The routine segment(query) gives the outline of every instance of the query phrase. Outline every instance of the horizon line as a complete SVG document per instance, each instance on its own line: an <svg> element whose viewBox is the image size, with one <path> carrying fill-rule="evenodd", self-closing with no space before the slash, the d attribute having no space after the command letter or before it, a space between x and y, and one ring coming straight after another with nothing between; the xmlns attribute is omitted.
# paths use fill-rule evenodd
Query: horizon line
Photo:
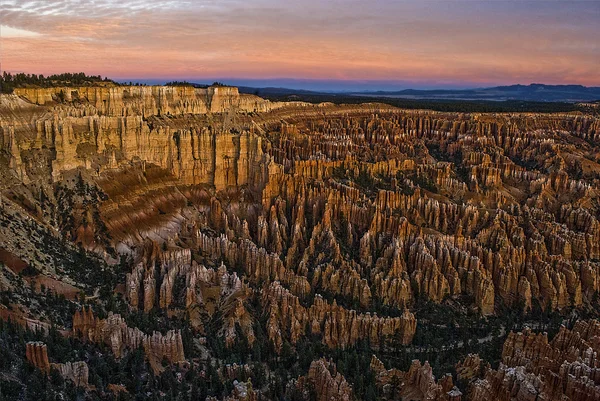
<svg viewBox="0 0 600 401"><path fill-rule="evenodd" d="M4 70L0 68L2 73L19 74L19 73L49 76L64 73L83 73L90 76L99 76L123 84L130 82L151 85L164 85L169 82L176 81L210 86L213 82L221 82L225 84L229 81L233 82L229 86L264 88L291 89L298 89L310 91L317 91L313 89L290 88L285 84L314 84L353 85L365 86L374 85L391 85L396 87L387 89L376 88L372 89L363 88L359 91L383 92L387 91L394 92L404 90L470 90L512 86L531 86L535 85L554 86L573 86L591 89L600 89L600 86L588 85L577 83L550 83L514 80L509 82L454 82L430 80L375 79L313 78L281 77L260 78L248 77L220 77L216 76L208 77L123 77L89 73L82 71L65 71L58 73L50 73L46 74L12 70ZM328 92L351 92L356 90L348 88L340 90L321 89ZM252 83L257 84L261 82L262 86L251 86Z"/></svg>

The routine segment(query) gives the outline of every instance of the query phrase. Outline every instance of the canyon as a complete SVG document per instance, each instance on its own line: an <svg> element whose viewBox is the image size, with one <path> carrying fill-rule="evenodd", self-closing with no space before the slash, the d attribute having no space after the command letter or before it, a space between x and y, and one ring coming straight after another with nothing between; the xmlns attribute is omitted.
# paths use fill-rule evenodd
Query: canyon
<svg viewBox="0 0 600 401"><path fill-rule="evenodd" d="M373 389L381 399L450 400L600 400L600 377L597 356L600 332L597 319L577 320L553 337L527 329L508 334L497 369L473 353L436 381L430 362L415 360L402 369L389 366L388 356L411 347L431 322L426 310L452 309L485 322L500 319L510 311L520 315L595 316L600 288L600 116L589 113L468 113L397 109L385 104L340 105L328 103L274 102L238 92L234 86L109 86L16 88L13 95L0 95L0 263L0 290L10 295L0 317L30 327L58 325L67 341L107 351L119 362L140 348L153 376L161 377L174 370L207 378L214 366L224 368L227 355L253 355L270 352L277 361L299 361L306 345L335 353L367 349ZM301 375L287 379L279 394L325 400L359 400L366 391L343 374L347 364L316 354ZM91 392L114 393L88 380L88 360L51 365L44 344L29 341L23 351L32 365L47 373L52 369ZM254 387L248 373L219 374L220 380L237 383L214 397L218 399L275 399L271 383ZM38 299L47 292L62 295L70 306L59 323ZM276 370L259 360L270 375Z"/></svg>

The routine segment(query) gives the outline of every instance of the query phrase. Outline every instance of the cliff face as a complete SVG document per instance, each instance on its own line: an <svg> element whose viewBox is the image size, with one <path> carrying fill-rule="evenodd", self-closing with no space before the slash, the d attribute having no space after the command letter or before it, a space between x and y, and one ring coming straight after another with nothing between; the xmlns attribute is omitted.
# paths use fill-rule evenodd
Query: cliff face
<svg viewBox="0 0 600 401"><path fill-rule="evenodd" d="M93 114L89 116L64 116L44 117L24 126L19 127L2 123L3 138L0 149L9 153L9 165L18 173L25 183L50 174L54 180L59 180L64 172L80 167L89 169L96 174L122 166L128 166L132 159L162 167L173 174L183 184L206 184L222 189L231 186L240 186L253 183L260 175L260 163L263 159L261 139L250 132L233 133L213 130L199 122L192 122L184 128L177 127L165 120L146 120L140 115L118 117Z"/></svg>
<svg viewBox="0 0 600 401"><path fill-rule="evenodd" d="M94 111L94 115L117 116L140 115L144 117L159 115L170 115L220 113L231 111L248 112L266 112L277 108L286 106L286 103L274 103L253 95L240 94L237 87L230 87L212 86L207 88L152 86L115 86L111 87L74 87L28 88L16 88L13 93L37 105L53 104L57 102L80 102Z"/></svg>
<svg viewBox="0 0 600 401"><path fill-rule="evenodd" d="M236 87L209 87L201 90L190 87L130 86L117 87L41 88L33 89L17 88L14 95L2 95L0 134L0 149L9 153L9 165L19 173L22 180L27 182L50 173L56 181L63 172L80 166L98 172L124 165L134 159L160 166L172 172L182 183L214 185L217 189L250 183L255 177L257 164L262 158L261 139L248 131L239 132L236 127L237 114L263 112L299 104L281 102L273 103L252 95L240 94ZM212 114L230 113L226 119L213 119ZM22 100L41 105L36 107Z"/></svg>

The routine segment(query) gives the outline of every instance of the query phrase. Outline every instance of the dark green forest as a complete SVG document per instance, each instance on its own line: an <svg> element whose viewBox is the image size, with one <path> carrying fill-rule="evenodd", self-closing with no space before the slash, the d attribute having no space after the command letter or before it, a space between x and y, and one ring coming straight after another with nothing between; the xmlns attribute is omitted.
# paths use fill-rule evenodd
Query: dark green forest
<svg viewBox="0 0 600 401"><path fill-rule="evenodd" d="M41 87L43 88L57 86L89 86L96 85L100 83L109 83L115 85L119 84L107 77L88 75L82 72L76 73L65 73L46 76L42 74L30 74L20 73L12 74L4 71L0 78L0 92L9 94L13 92L14 88L31 87Z"/></svg>

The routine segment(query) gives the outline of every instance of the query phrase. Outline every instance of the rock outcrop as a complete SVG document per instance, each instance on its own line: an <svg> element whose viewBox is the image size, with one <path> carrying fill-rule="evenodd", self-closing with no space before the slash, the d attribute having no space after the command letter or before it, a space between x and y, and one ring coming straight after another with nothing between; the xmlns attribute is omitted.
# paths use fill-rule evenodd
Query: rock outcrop
<svg viewBox="0 0 600 401"><path fill-rule="evenodd" d="M393 318L380 317L375 314L360 314L353 310L349 310L337 305L335 301L330 304L317 294L313 304L308 308L303 307L298 298L281 286L279 282L273 282L263 294L263 302L268 316L267 329L268 336L277 350L281 350L284 338L288 340L293 344L308 330L313 334L321 334L323 343L332 348L345 348L354 344L359 340L369 340L372 347L377 347L393 337L399 338L403 344L408 344L412 341L416 328L416 320L413 314L406 309L401 317Z"/></svg>
<svg viewBox="0 0 600 401"><path fill-rule="evenodd" d="M143 258L126 277L126 293L128 301L133 308L148 312L154 308L160 308L174 313L178 310L185 310L193 317L191 323L195 328L203 330L203 323L199 316L204 314L210 319L217 313L222 316L223 324L218 334L224 338L226 346L232 346L238 337L236 325L240 327L248 344L252 347L254 340L253 319L247 309L246 301L251 292L248 286L242 282L236 273L229 273L222 263L218 269L209 269L192 261L190 249L167 251L160 251L156 243L148 243Z"/></svg>
<svg viewBox="0 0 600 401"><path fill-rule="evenodd" d="M533 400L569 400L588 401L600 399L600 361L597 356L600 349L600 322L593 320L577 322L572 330L562 327L557 335L550 341L545 333L535 334L528 329L520 333L511 332L504 344L502 355L502 362L498 370L488 369L483 379L476 380L471 386L471 399L504 400L526 401Z"/></svg>
<svg viewBox="0 0 600 401"><path fill-rule="evenodd" d="M377 357L373 356L370 364L371 370L376 374L376 383L385 395L387 399L405 399L423 401L461 401L462 397L461 391L453 384L452 375L448 374L436 382L432 369L428 362L422 364L417 359L413 361L408 371L404 372L396 369L392 369L386 370L383 364Z"/></svg>
<svg viewBox="0 0 600 401"><path fill-rule="evenodd" d="M26 357L29 362L34 366L44 372L48 373L50 369L50 363L48 357L46 344L39 342L28 342L26 345Z"/></svg>
<svg viewBox="0 0 600 401"><path fill-rule="evenodd" d="M62 377L71 381L78 387L88 387L89 369L87 363L82 361L61 363L50 363L48 357L46 344L39 342L28 342L26 345L26 358L31 364L48 375L52 369L57 370Z"/></svg>
<svg viewBox="0 0 600 401"><path fill-rule="evenodd" d="M317 401L349 401L353 399L353 394L352 387L338 371L337 373L336 364L323 358L322 358L312 362L309 369L308 375L301 377L298 381L297 386L300 390L306 387L306 383L310 383L314 389Z"/></svg>
<svg viewBox="0 0 600 401"><path fill-rule="evenodd" d="M478 354L468 354L466 358L455 365L455 369L459 380L465 380L467 381L479 376L481 374L482 366L483 361L481 359Z"/></svg>
<svg viewBox="0 0 600 401"><path fill-rule="evenodd" d="M121 358L127 350L133 350L139 347L143 348L146 356L153 370L157 374L163 371L162 361L166 360L172 364L185 361L181 332L170 330L164 335L156 331L151 335L146 334L136 328L130 328L119 314L110 314L107 319L96 319L90 308L76 312L73 318L73 334L87 341L97 343L106 344L117 358Z"/></svg>

